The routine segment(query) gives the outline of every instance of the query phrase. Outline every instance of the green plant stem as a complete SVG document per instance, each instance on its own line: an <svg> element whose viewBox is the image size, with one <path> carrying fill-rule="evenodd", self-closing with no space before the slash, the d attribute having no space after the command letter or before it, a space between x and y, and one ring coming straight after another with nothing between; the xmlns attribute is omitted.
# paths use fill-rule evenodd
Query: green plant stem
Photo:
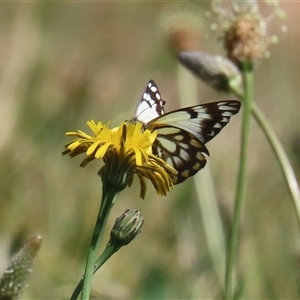
<svg viewBox="0 0 300 300"><path fill-rule="evenodd" d="M95 274L98 270L114 253L118 251L120 247L116 247L115 245L108 244L105 249L101 255L97 260L94 266L93 274ZM76 287L71 297L71 300L76 300L82 290L83 286L83 280L82 278Z"/></svg>
<svg viewBox="0 0 300 300"><path fill-rule="evenodd" d="M83 281L81 300L85 300L90 299L90 292L92 281L93 272L97 254L99 250L102 233L106 223L108 216L117 196L118 192L111 190L107 189L105 184L103 184L102 200L99 212L95 226L92 238L87 260L85 270ZM77 299L72 296L71 298L72 300Z"/></svg>
<svg viewBox="0 0 300 300"><path fill-rule="evenodd" d="M277 161L279 165L283 178L284 178L293 201L294 206L295 208L296 216L299 228L300 228L300 189L295 174L285 151L281 143L272 127L269 123L263 112L260 109L254 102L252 105L252 114L254 118L262 130L266 137L269 143ZM233 89L234 93L240 98L243 98L242 92L235 89Z"/></svg>
<svg viewBox="0 0 300 300"><path fill-rule="evenodd" d="M195 183L194 186L199 210L207 243L209 250L208 252L211 259L220 284L224 289L225 258L225 235L220 211L215 190L213 179L209 164L207 164L204 169L199 172L198 175L193 177ZM179 101L181 102L181 106L190 106L198 104L197 84L197 80L194 75L186 71L186 69L180 65L178 67L178 73Z"/></svg>
<svg viewBox="0 0 300 300"><path fill-rule="evenodd" d="M294 205L299 228L300 228L300 197L299 186L291 165L282 145L279 140L274 130L268 123L262 111L256 105L252 105L252 113L257 122L263 131L269 142L277 160L284 178L288 187L290 193L293 200Z"/></svg>
<svg viewBox="0 0 300 300"><path fill-rule="evenodd" d="M251 109L253 94L253 73L252 64L244 62L243 66L244 88L244 110L242 126L241 145L239 167L236 189L234 213L233 217L233 221L231 231L229 239L229 243L227 253L226 265L225 280L225 288L224 299L228 300L233 298L233 276L234 264L237 252L239 232L240 222L245 195L246 187L246 170L248 153L249 133L250 123Z"/></svg>

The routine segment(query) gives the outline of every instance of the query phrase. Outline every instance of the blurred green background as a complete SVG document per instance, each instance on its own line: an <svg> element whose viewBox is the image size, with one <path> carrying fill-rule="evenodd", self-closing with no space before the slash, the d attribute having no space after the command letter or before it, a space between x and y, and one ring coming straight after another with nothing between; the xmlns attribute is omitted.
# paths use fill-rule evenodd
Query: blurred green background
<svg viewBox="0 0 300 300"><path fill-rule="evenodd" d="M93 228L101 198L101 181L96 174L100 167L100 162L94 162L83 169L78 167L83 157L72 159L60 156L64 146L70 139L64 136L65 132L79 129L87 131L86 121L92 119L117 125L133 116L135 107L148 80L154 78L166 103L166 111L182 106L233 98L228 95L221 95L195 79L179 65L170 46L170 28L188 25L199 49L214 54L223 54L221 44L217 43L217 34L207 34L212 21L204 19L204 13L211 7L209 2L200 2L189 5L160 1L124 2L60 2L0 3L0 161L0 270L4 270L12 254L28 239L37 234L42 236L43 244L23 299L68 299L82 274ZM220 297L222 271L224 267L224 248L218 236L227 238L233 207L233 201L239 150L240 116L236 116L217 138L208 144L211 156L207 170L178 186L166 197L158 197L149 183L146 200L139 199L139 186L137 181L120 195L109 220L109 228L117 217L127 208L139 209L145 217L145 223L141 234L136 240L113 256L94 278L93 294L96 299L210 299ZM250 155L248 169L248 188L242 223L237 276L241 299L300 299L299 234L291 200L269 146L254 120L251 125ZM282 2L281 6L288 15L284 22L275 18L271 6L261 5L262 13L266 19L268 32L279 35L279 43L270 47L271 57L258 63L255 77L255 100L265 113L277 132L291 160L297 175L300 171L300 130L299 126L300 96L300 42L299 20L300 2ZM214 182L212 190L216 196L222 226L204 232L202 219L207 218L214 224L214 215L203 214L200 191L210 184L209 169ZM198 97L196 103L179 95L183 79L197 85ZM208 240L216 237L219 242L219 264L214 265ZM281 25L287 25L288 30L284 35L281 31ZM104 239L109 239L109 229Z"/></svg>

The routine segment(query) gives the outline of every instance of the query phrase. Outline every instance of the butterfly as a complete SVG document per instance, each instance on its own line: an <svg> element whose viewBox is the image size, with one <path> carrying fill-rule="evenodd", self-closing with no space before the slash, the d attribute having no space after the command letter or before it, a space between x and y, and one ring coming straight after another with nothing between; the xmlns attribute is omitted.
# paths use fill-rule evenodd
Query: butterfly
<svg viewBox="0 0 300 300"><path fill-rule="evenodd" d="M164 108L165 102L162 98L157 86L153 80L150 80L147 85L136 108L135 115L132 121L143 123L145 127L151 131L157 130L157 136L152 146L152 150L153 154L159 157L175 168L178 173L173 180L174 185L180 183L195 174L206 165L207 159L209 152L205 145L209 141L217 135L229 122L231 117L239 112L240 106L240 102L233 100L227 100L186 107L165 113Z"/></svg>

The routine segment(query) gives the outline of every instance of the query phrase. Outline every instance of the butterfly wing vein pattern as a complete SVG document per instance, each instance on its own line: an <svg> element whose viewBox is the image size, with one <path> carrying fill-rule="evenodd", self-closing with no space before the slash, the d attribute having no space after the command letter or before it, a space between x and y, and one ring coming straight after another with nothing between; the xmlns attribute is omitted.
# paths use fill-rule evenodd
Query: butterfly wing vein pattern
<svg viewBox="0 0 300 300"><path fill-rule="evenodd" d="M150 131L157 130L157 137L152 147L153 154L161 158L171 165L178 171L178 175L173 180L174 184L181 183L189 177L194 175L205 166L209 152L204 144L211 140L215 136L229 123L230 119L233 115L237 114L240 108L240 102L233 100L227 100L188 107L169 112L165 114L164 109L165 102L162 98L154 81L150 80L143 93L141 99L138 104L134 120L142 122Z"/></svg>

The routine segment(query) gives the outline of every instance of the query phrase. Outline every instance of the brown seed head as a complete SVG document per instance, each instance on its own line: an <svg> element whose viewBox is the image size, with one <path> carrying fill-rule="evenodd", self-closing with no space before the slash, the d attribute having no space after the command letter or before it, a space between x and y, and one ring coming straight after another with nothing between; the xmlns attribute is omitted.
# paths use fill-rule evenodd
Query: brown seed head
<svg viewBox="0 0 300 300"><path fill-rule="evenodd" d="M266 33L266 27L264 21L259 14L255 13L242 13L234 17L231 23L225 31L224 34L224 45L227 52L228 59L229 58L239 66L242 62L246 61L254 63L261 59L264 55L267 49L268 45L268 39Z"/></svg>

